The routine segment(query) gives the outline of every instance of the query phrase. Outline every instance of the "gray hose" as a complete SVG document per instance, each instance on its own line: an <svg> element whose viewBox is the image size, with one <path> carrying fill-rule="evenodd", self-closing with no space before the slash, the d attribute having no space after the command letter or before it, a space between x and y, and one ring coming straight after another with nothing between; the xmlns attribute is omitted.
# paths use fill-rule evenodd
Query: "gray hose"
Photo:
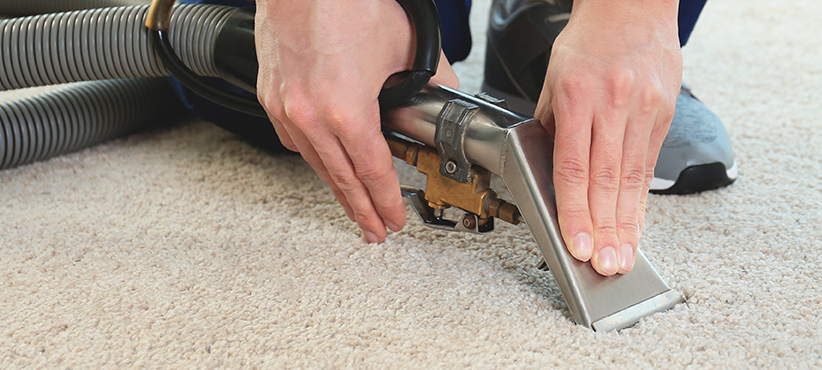
<svg viewBox="0 0 822 370"><path fill-rule="evenodd" d="M150 3L150 0L3 0L0 6L0 14L8 16L26 16L31 15L72 11L85 9L145 5Z"/></svg>
<svg viewBox="0 0 822 370"><path fill-rule="evenodd" d="M10 168L88 147L129 133L139 129L178 118L185 110L164 78L135 78L131 79L87 82L74 84L37 95L13 101L0 102L0 170Z"/></svg>
<svg viewBox="0 0 822 370"><path fill-rule="evenodd" d="M169 74L155 52L148 31L144 26L148 6L94 9L10 19L0 21L0 53L3 57L0 63L0 91L28 87L83 81L135 77L165 76ZM214 58L214 42L227 17L238 8L233 7L202 5L179 5L174 7L169 34L174 48L182 61L197 74L203 76L218 76Z"/></svg>

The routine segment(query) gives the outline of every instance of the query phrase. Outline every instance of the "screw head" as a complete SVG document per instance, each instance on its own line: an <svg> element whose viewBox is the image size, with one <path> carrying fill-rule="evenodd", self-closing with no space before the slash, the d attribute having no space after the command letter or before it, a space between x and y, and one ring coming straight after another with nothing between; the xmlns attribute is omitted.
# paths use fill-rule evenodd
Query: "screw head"
<svg viewBox="0 0 822 370"><path fill-rule="evenodd" d="M457 172L457 165L454 161L450 160L447 163L446 161L445 168L446 172L450 174L453 174Z"/></svg>

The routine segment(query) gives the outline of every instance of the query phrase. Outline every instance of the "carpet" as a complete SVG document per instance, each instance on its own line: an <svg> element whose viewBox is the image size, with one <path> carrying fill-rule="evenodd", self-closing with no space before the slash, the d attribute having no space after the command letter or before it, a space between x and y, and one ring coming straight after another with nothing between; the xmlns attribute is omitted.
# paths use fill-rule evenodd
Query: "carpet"
<svg viewBox="0 0 822 370"><path fill-rule="evenodd" d="M739 164L739 179L727 188L690 196L651 196L641 248L673 289L682 293L687 302L619 332L599 333L573 324L552 276L535 268L541 258L527 228L501 224L496 232L481 237L425 229L409 210L407 227L381 244L366 244L326 187L299 156L266 154L209 124L192 120L0 173L0 368L629 368L822 368L822 137L818 133L822 119L822 3L812 0L785 1L709 1L684 54L684 81L726 122ZM474 49L468 61L456 65L466 91L479 91L488 1L477 1L473 13ZM420 185L423 177L399 161L396 166L402 182Z"/></svg>

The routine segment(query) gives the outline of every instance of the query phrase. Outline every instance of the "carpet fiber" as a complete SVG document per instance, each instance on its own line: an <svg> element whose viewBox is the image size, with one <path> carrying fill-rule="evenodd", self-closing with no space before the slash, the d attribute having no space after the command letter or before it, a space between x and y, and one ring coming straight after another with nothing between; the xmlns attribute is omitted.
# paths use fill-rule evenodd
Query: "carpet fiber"
<svg viewBox="0 0 822 370"><path fill-rule="evenodd" d="M0 172L0 368L99 368L103 367L240 368L547 368L565 366L591 368L822 367L822 144L819 125L822 120L822 3L815 0L784 1L710 1L685 52L685 81L726 123L739 160L740 178L728 188L692 196L651 196L642 248L668 283L687 298L687 302L620 332L596 333L573 324L552 276L535 268L541 258L527 228L501 225L496 233L483 237L432 231L423 227L410 211L408 226L382 244L366 244L322 182L298 156L269 156L205 122L191 122L126 138L43 162ZM474 10L475 47L470 60L457 66L466 92L479 90L487 3L478 1ZM414 170L396 162L403 182L421 184Z"/></svg>

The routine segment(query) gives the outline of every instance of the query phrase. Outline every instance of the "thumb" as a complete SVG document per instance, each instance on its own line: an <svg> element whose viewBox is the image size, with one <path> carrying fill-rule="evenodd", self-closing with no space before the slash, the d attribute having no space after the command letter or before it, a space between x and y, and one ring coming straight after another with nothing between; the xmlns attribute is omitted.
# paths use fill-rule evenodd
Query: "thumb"
<svg viewBox="0 0 822 370"><path fill-rule="evenodd" d="M437 73L431 78L431 82L433 82L450 87L454 89L459 89L459 80L456 74L447 59L444 53L442 51L441 53L437 69Z"/></svg>

